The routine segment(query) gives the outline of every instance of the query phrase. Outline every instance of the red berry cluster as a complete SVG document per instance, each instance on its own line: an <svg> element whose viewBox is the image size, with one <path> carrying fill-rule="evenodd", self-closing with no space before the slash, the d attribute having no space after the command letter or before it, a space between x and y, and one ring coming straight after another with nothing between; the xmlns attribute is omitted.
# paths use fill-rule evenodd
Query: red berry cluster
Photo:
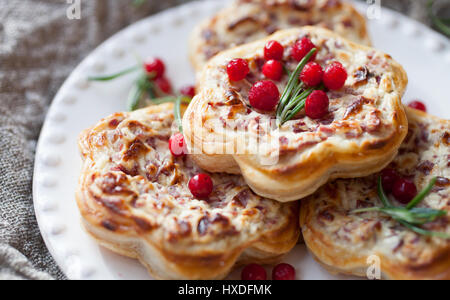
<svg viewBox="0 0 450 300"><path fill-rule="evenodd" d="M284 51L284 47L278 42L273 40L268 42L265 46L264 51L264 57L266 62L263 66L262 71L264 76L269 79L276 81L278 81L282 78L284 70L283 69L283 65L281 61L283 57Z"/></svg>
<svg viewBox="0 0 450 300"><path fill-rule="evenodd" d="M267 280L267 274L265 269L261 265L255 264L252 264L245 266L241 273L241 280ZM287 263L282 263L276 266L275 266L272 272L272 280L295 280L296 274L295 268Z"/></svg>
<svg viewBox="0 0 450 300"><path fill-rule="evenodd" d="M323 83L326 88L330 90L337 90L343 87L348 77L346 69L338 62L334 62L327 66L325 70L316 62L311 61L306 64L298 78L308 87L315 87ZM316 90L310 94L305 103L305 114L312 119L319 119L324 117L328 113L329 99L326 93L320 90ZM291 56L298 61L302 60L313 48L317 48L311 40L305 37L292 46ZM315 60L316 54L312 56L311 60Z"/></svg>
<svg viewBox="0 0 450 300"><path fill-rule="evenodd" d="M144 63L144 67L149 75L151 80L155 83L159 90L166 94L171 94L173 90L172 85L168 78L164 76L166 68L165 65L161 59L155 57L151 57Z"/></svg>
<svg viewBox="0 0 450 300"><path fill-rule="evenodd" d="M408 204L417 194L417 189L415 184L410 180L402 177L394 170L390 168L384 169L381 175L382 183L385 192L390 193L395 197L397 201L403 204Z"/></svg>

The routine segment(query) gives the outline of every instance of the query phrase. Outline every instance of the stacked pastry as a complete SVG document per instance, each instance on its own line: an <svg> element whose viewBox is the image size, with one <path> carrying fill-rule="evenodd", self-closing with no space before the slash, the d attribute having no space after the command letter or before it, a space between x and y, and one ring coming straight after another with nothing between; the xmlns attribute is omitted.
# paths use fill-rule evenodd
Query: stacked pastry
<svg viewBox="0 0 450 300"><path fill-rule="evenodd" d="M133 112L112 115L80 135L80 147L84 162L77 198L85 227L102 245L118 253L139 259L155 277L165 279L223 279L234 266L247 262L270 263L278 260L296 245L301 230L308 248L317 260L332 272L366 276L367 257L375 255L380 259L382 276L392 279L450 278L449 205L450 179L450 123L412 109L405 110L401 103L408 79L404 69L388 55L370 47L365 21L350 4L338 1L239 0L199 26L193 33L190 45L191 60L197 71L197 93L187 108L183 107L182 134L174 123L173 104L154 106Z"/></svg>

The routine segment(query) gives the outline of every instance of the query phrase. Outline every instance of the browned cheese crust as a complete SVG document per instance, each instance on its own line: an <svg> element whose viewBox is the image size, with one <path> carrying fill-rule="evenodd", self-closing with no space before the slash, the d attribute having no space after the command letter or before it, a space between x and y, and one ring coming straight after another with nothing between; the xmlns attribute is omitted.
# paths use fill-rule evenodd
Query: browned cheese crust
<svg viewBox="0 0 450 300"><path fill-rule="evenodd" d="M365 276L368 267L367 258L372 255L376 255L380 258L382 277L389 279L450 279L450 241L441 238L421 236L407 229L389 217L376 213L355 214L351 212L356 209L382 205L377 196L376 185L378 174L363 178L339 180L329 183L313 195L301 202L301 225L305 242L320 263L333 272ZM409 133L401 147L398 155L390 166L402 175L414 181L419 190L425 187L433 177L438 177L436 185L420 206L447 211L448 215L424 226L428 230L450 233L450 121L442 120L413 109L408 109Z"/></svg>
<svg viewBox="0 0 450 300"><path fill-rule="evenodd" d="M311 194L330 179L359 177L368 175L383 169L395 156L399 147L407 132L407 119L401 102L408 80L404 69L388 55L374 49L353 43L325 29L314 27L302 27L278 32L267 38L223 52L210 60L199 79L198 93L189 106L183 120L184 133L194 152L194 159L201 167L213 172L241 173L251 188L259 195L284 202L300 199ZM327 92L330 99L329 115L320 120L312 120L302 112L279 128L264 130L259 126L275 119L275 112L263 112L250 107L248 99L248 92L253 83L262 79L263 49L267 41L276 40L285 47L284 64L291 72L298 63L290 57L291 46L306 35L319 49L316 61L323 66L337 60L344 65L349 75L345 85L341 90ZM239 82L230 82L226 70L227 63L233 58L243 58L248 60L251 71L247 78ZM261 145L274 145L255 152L239 141L259 140ZM264 157L270 157L279 152L279 161L271 166L264 163ZM286 75L277 84L280 94L284 89L288 79ZM239 144L240 149L230 153L230 146ZM219 121L224 124L222 128L216 126ZM278 138L278 145L272 143Z"/></svg>
<svg viewBox="0 0 450 300"><path fill-rule="evenodd" d="M234 265L248 261L267 263L277 260L295 246L299 235L297 203L286 205L257 196L251 191L240 176L221 174L210 174L214 184L214 191L207 201L194 199L187 186L190 178L201 171L189 156L175 159L169 152L168 141L173 132L173 104L164 104L128 113L117 113L102 120L98 124L82 133L79 140L83 161L83 166L76 195L78 206L86 229L102 245L120 254L139 259L154 277L162 279L219 279L225 277Z"/></svg>
<svg viewBox="0 0 450 300"><path fill-rule="evenodd" d="M232 47L248 43L265 37L279 30L310 25L320 26L329 29L346 38L360 44L371 45L364 17L350 4L344 1L336 0L237 0L211 18L203 22L193 31L190 41L190 59L196 70L200 71L207 61L219 52Z"/></svg>

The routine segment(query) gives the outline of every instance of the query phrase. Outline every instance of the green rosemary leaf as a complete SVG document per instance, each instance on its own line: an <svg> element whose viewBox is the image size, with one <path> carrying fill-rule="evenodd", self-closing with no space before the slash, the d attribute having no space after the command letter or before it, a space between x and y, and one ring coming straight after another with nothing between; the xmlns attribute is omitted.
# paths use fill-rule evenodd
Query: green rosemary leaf
<svg viewBox="0 0 450 300"><path fill-rule="evenodd" d="M444 232L429 231L418 227L401 220L397 220L398 222L412 231L416 232L418 234L425 236L436 237L448 240L450 240L450 234L448 234Z"/></svg>
<svg viewBox="0 0 450 300"><path fill-rule="evenodd" d="M184 98L180 96L178 97L177 98L174 107L174 114L176 122L177 122L180 133L183 133L182 121L181 112L181 106L182 98Z"/></svg>
<svg viewBox="0 0 450 300"><path fill-rule="evenodd" d="M284 109L286 110L282 113L281 120L281 125L282 125L296 116L305 106L306 101L307 97L314 91L313 87L304 91L290 102L290 105L287 106L288 109Z"/></svg>
<svg viewBox="0 0 450 300"><path fill-rule="evenodd" d="M141 68L140 66L135 66L133 67L132 67L122 71L115 74L104 76L92 76L88 77L88 80L91 81L109 81L117 78L122 76L133 72Z"/></svg>
<svg viewBox="0 0 450 300"><path fill-rule="evenodd" d="M316 53L317 49L313 48L299 63L294 71L290 74L289 79L287 85L282 94L280 98L279 104L277 108L277 118L280 122L281 121L279 118L286 105L290 99L293 91L298 85L299 83L299 78L298 78L301 72L304 67L308 62L312 56Z"/></svg>
<svg viewBox="0 0 450 300"><path fill-rule="evenodd" d="M435 184L437 180L437 177L434 177L430 182L427 187L422 190L406 207L408 209L410 209L416 207L419 203L423 201L423 200L431 191Z"/></svg>

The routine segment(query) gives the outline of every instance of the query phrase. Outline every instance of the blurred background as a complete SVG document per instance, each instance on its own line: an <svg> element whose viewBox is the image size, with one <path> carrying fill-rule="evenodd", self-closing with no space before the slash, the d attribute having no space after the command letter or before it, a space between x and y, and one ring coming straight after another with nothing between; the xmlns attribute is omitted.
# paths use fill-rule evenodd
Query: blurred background
<svg viewBox="0 0 450 300"><path fill-rule="evenodd" d="M65 278L53 261L42 241L34 215L31 191L35 146L48 106L64 80L73 69L86 55L107 38L124 27L142 18L190 0L0 0L0 171L0 270L0 279L17 279L21 278L38 279ZM357 0L372 4L377 3L396 10L421 22L450 38L450 0ZM69 3L81 2L81 19L69 19L66 13Z"/></svg>

